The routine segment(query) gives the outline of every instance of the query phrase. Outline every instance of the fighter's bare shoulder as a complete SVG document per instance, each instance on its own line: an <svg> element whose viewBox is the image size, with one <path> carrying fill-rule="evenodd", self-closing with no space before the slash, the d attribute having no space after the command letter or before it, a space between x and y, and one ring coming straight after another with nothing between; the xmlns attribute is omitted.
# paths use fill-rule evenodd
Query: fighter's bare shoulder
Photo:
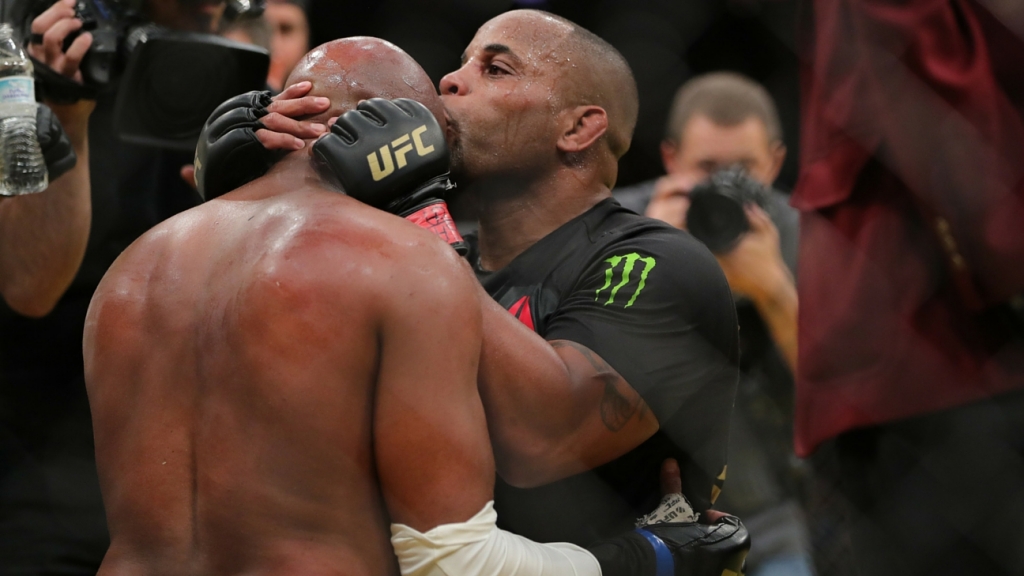
<svg viewBox="0 0 1024 576"><path fill-rule="evenodd" d="M402 281L423 284L446 283L445 278L472 279L472 274L455 252L435 235L404 219L370 207L346 197L333 195L311 198L301 209L303 224L287 242L289 257L298 259L309 270L321 270L326 280L344 283L363 282L375 291Z"/></svg>
<svg viewBox="0 0 1024 576"><path fill-rule="evenodd" d="M269 198L204 204L167 220L140 237L111 267L100 292L139 292L153 276L184 278L211 291L230 291L267 283L287 285L308 304L325 304L342 299L357 300L368 308L404 297L411 287L441 295L447 292L464 292L476 286L468 268L449 246L432 234L407 221L338 194L298 192Z"/></svg>

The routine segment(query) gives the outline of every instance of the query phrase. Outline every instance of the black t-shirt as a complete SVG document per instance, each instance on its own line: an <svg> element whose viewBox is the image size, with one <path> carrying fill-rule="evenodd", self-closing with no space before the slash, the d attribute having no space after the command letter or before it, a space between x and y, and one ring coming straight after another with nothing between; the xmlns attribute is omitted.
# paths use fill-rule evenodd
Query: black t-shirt
<svg viewBox="0 0 1024 576"><path fill-rule="evenodd" d="M90 236L83 263L72 285L50 314L40 319L25 318L12 311L0 299L0 574L95 574L109 543L95 468L90 415L83 377L82 339L86 310L97 284L117 256L141 234L164 219L199 203L198 194L184 183L179 175L180 166L191 162L191 156L121 142L113 132L114 94L102 94L90 119L89 135L92 213Z"/></svg>
<svg viewBox="0 0 1024 576"><path fill-rule="evenodd" d="M515 489L499 479L494 498L501 527L538 541L569 541L583 546L632 528L636 518L652 510L659 502L659 471L665 457L675 457L681 465L684 492L697 510L707 509L717 496L724 478L730 417L738 378L738 336L735 309L729 287L716 261L703 245L684 232L636 214L608 199L546 236L498 272L486 272L476 267L479 280L494 299L547 340L568 340L588 347L614 368L642 396L661 425L655 436L617 459L588 472L534 489ZM475 237L469 235L471 262L477 262Z"/></svg>

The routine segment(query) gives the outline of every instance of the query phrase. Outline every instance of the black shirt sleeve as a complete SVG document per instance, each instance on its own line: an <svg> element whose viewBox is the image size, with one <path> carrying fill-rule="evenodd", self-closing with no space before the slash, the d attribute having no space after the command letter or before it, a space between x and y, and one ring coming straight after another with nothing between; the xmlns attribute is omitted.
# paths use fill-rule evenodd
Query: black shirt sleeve
<svg viewBox="0 0 1024 576"><path fill-rule="evenodd" d="M644 399L660 423L661 429L698 469L690 471L688 495L692 500L713 502L725 467L729 423L738 380L738 331L734 302L722 271L708 250L685 232L659 227L612 242L591 261L550 322L545 337L549 340L569 340L588 347L619 372Z"/></svg>

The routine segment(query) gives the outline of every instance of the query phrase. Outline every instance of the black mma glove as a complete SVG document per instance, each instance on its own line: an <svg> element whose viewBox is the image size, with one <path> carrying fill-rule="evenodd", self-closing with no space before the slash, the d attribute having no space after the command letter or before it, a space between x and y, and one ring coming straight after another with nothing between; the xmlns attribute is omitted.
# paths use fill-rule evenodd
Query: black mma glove
<svg viewBox="0 0 1024 576"><path fill-rule="evenodd" d="M331 128L330 132L313 144L313 154L337 179L344 191L350 196L369 205L403 217L433 232L454 247L462 256L468 252L468 246L457 231L443 198L444 193L451 187L449 180L449 155L443 131L432 113L419 102L403 98L392 100L376 98L359 103L356 109L344 113Z"/></svg>
<svg viewBox="0 0 1024 576"><path fill-rule="evenodd" d="M37 136L47 169L49 182L52 182L75 166L77 157L72 145L62 126L50 108L43 104L37 104L36 128Z"/></svg>
<svg viewBox="0 0 1024 576"><path fill-rule="evenodd" d="M711 524L704 524L692 522L652 524L598 543L587 548L599 560L603 576L737 576L742 575L743 564L750 545L749 533L736 516L726 516Z"/></svg>
<svg viewBox="0 0 1024 576"><path fill-rule="evenodd" d="M229 99L216 108L209 117L200 135L195 156L195 178L199 194L207 201L233 190L265 174L269 168L287 152L267 150L255 135L256 131L264 127L258 120L267 114L267 108L272 102L269 91L253 91Z"/></svg>

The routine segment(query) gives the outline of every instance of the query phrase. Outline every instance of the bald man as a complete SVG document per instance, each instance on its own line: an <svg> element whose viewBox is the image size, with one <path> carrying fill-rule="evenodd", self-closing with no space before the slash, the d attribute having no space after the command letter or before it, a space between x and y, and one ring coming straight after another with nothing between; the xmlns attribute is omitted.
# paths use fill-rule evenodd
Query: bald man
<svg viewBox="0 0 1024 576"><path fill-rule="evenodd" d="M506 12L483 25L467 48L460 69L444 77L440 85L453 157L453 175L461 190L476 197L480 208L479 233L466 238L472 247L468 259L491 300L483 299L483 340L479 383L500 478L495 499L503 527L534 539L589 544L631 527L659 501L659 468L668 457L679 461L682 490L699 513L711 508L726 476L726 445L737 380L737 324L730 290L713 256L688 234L621 208L609 195L617 175L617 161L628 149L637 114L637 88L628 64L611 45L570 21L538 10ZM255 136L266 144L273 135L261 130Z"/></svg>
<svg viewBox="0 0 1024 576"><path fill-rule="evenodd" d="M573 545L540 545L495 529L492 502L494 464L476 383L482 323L476 285L466 263L432 234L342 194L321 182L306 147L289 154L258 180L160 224L130 246L106 274L90 305L84 343L86 381L94 425L97 463L112 541L98 574L332 574L361 575L408 574L602 574L595 557ZM423 70L398 48L377 39L357 38L332 42L311 52L290 79L310 81L312 96L330 98L330 108L314 120L337 116L371 95L422 100L443 121L437 96ZM420 135L423 144L444 148L442 123Z"/></svg>

